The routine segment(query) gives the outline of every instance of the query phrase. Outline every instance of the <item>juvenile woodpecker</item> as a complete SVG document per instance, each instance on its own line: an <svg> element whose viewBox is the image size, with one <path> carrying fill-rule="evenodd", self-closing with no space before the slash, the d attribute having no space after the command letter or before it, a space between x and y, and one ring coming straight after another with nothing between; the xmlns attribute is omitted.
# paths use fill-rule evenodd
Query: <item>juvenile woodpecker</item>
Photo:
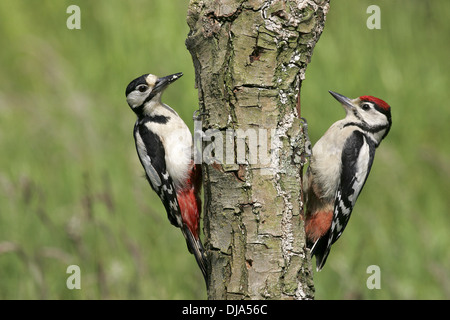
<svg viewBox="0 0 450 320"><path fill-rule="evenodd" d="M189 252L194 255L206 281L207 281L206 265L207 265L203 246L199 237L199 227L201 208L200 192L201 188L201 167L193 162L193 139L190 130L174 109L161 102L161 95L166 87L181 77L183 73L177 73L168 76L159 78L151 74L145 74L131 81L126 89L126 98L129 105L138 117L134 127L134 136L137 153L146 174L147 179L151 187L159 196L166 210L168 218L171 224L181 229L186 241Z"/></svg>
<svg viewBox="0 0 450 320"><path fill-rule="evenodd" d="M307 247L311 249L311 254L316 256L316 263L317 271L321 270L325 263L332 244L338 240L347 224L356 201L368 177L374 158L376 148L387 135L391 127L391 113L390 106L383 100L370 96L363 96L354 99L350 99L340 94L330 91L328 92L341 103L346 112L346 117L342 120L335 122L317 142L312 149L312 153L304 184L304 190L306 197L306 212L305 229L307 240Z"/></svg>

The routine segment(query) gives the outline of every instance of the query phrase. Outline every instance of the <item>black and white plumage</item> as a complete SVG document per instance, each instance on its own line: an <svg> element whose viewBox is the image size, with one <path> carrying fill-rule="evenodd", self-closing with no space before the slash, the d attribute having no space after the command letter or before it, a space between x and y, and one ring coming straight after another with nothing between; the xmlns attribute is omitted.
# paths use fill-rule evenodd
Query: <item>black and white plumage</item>
<svg viewBox="0 0 450 320"><path fill-rule="evenodd" d="M306 195L306 220L305 225L307 240L307 245L311 250L311 254L316 256L317 271L322 269L326 261L332 244L336 242L342 234L348 222L357 199L366 181L372 166L376 149L389 132L391 125L391 117L390 106L382 100L371 96L362 96L353 100L334 92L329 92L342 104L346 112L346 118L334 123L313 147L312 154L303 187Z"/></svg>
<svg viewBox="0 0 450 320"><path fill-rule="evenodd" d="M171 224L181 229L186 241L189 251L194 255L206 281L207 281L207 263L203 247L199 235L199 230L201 206L200 194L201 188L201 168L193 162L193 139L190 130L175 110L161 102L161 96L164 90L168 85L181 77L183 73L178 73L160 78L151 74L146 74L131 81L126 90L127 102L137 116L133 134L139 159L145 171L147 179L151 187L159 196L164 206L169 220Z"/></svg>

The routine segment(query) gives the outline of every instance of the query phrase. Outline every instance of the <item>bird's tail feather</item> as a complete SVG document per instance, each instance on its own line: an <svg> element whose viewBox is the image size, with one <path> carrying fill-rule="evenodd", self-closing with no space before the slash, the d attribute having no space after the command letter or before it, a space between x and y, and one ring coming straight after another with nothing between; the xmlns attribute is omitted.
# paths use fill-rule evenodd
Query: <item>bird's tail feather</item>
<svg viewBox="0 0 450 320"><path fill-rule="evenodd" d="M316 270L319 271L323 268L327 259L328 255L330 251L330 246L328 246L328 236L326 236L330 233L327 233L326 235L320 238L315 242L311 248L311 256L315 256L316 258Z"/></svg>
<svg viewBox="0 0 450 320"><path fill-rule="evenodd" d="M208 284L208 277L207 270L208 264L205 251L200 239L195 237L185 223L181 229L186 241L187 246L190 253L194 255L198 265L203 275L206 285Z"/></svg>

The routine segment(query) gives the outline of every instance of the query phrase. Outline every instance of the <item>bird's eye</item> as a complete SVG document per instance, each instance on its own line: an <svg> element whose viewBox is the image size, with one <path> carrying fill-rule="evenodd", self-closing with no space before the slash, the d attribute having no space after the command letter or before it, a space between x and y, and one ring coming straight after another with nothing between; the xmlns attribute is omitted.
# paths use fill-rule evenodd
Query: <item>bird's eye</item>
<svg viewBox="0 0 450 320"><path fill-rule="evenodd" d="M141 92L145 92L147 90L148 86L146 85L140 85L137 87L137 91L138 90Z"/></svg>
<svg viewBox="0 0 450 320"><path fill-rule="evenodd" d="M370 104L366 103L363 103L365 104L361 104L363 105L361 106L364 111L368 111L370 108Z"/></svg>

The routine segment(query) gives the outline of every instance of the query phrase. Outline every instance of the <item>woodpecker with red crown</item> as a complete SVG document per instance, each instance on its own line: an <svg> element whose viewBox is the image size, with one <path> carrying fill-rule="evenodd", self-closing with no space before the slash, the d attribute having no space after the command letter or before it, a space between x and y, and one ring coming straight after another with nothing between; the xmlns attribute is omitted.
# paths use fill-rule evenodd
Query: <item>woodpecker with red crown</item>
<svg viewBox="0 0 450 320"><path fill-rule="evenodd" d="M159 196L166 210L168 218L171 224L181 229L186 241L188 249L194 255L207 283L207 262L203 246L199 237L200 225L201 201L200 196L202 179L200 165L195 164L193 160L193 139L190 130L174 109L161 102L161 96L166 87L181 77L183 73L178 73L160 78L151 74L145 74L131 81L126 89L126 101L138 117L134 127L134 136L136 148L140 161L145 171L147 179L151 187Z"/></svg>
<svg viewBox="0 0 450 320"><path fill-rule="evenodd" d="M333 243L339 239L347 224L356 201L366 181L373 163L376 148L387 135L391 127L391 110L389 105L383 100L370 96L364 96L354 99L350 99L340 94L330 91L328 92L341 103L346 112L346 117L334 123L318 141L313 148L303 187L306 198L305 229L308 247L316 258L317 272L323 268Z"/></svg>

